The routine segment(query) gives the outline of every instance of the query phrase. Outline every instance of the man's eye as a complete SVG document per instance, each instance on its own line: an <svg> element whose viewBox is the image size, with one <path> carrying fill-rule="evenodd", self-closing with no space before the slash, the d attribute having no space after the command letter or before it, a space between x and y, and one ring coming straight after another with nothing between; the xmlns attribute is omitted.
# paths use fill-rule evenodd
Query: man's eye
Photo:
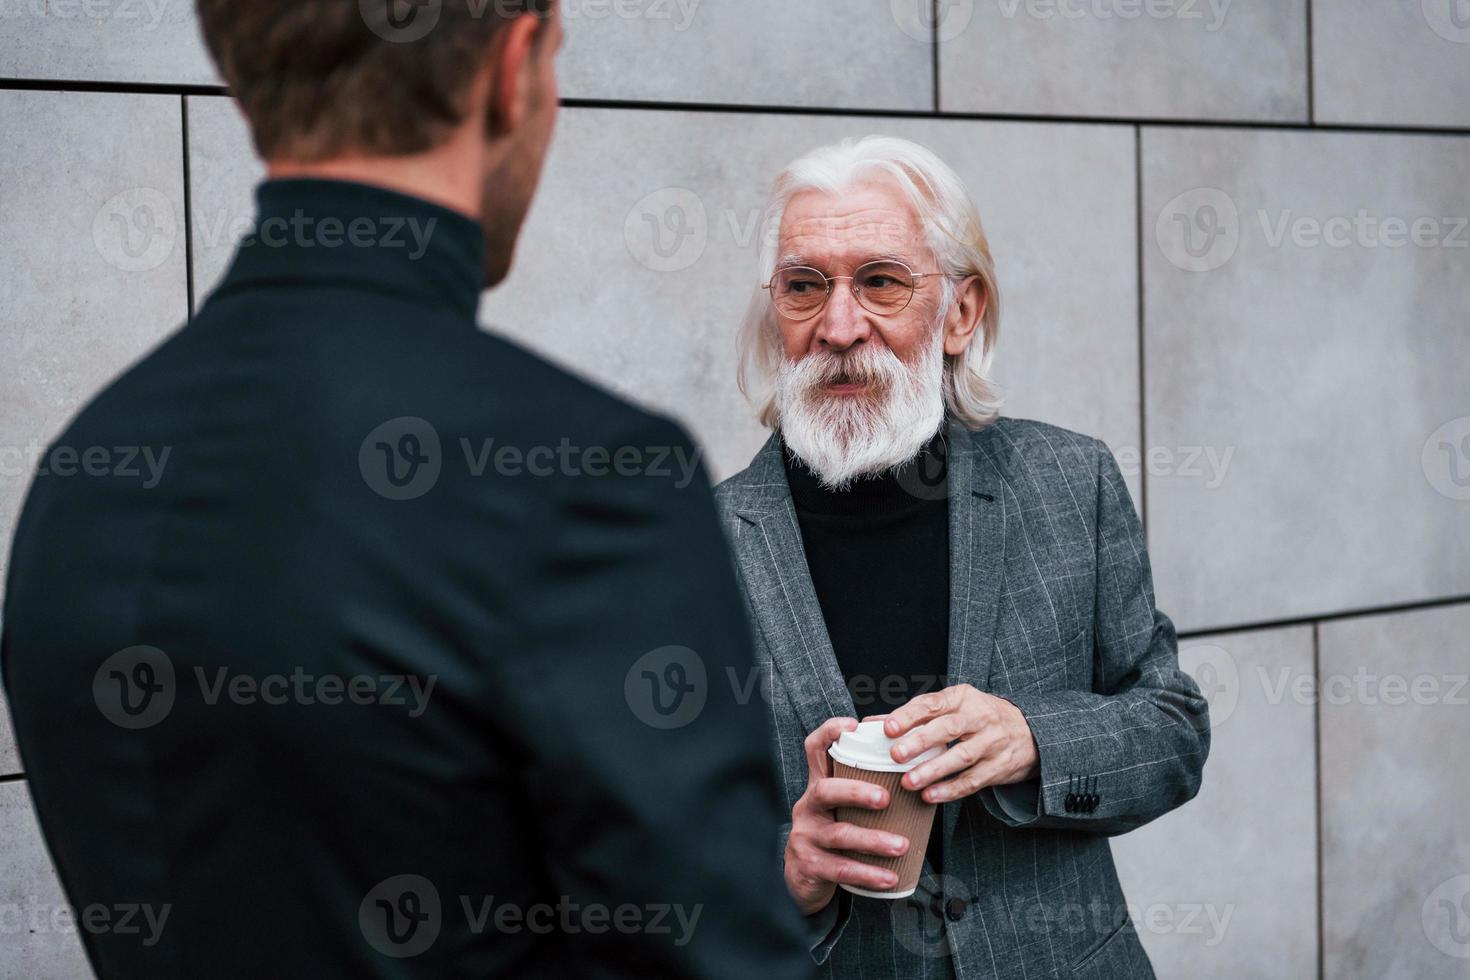
<svg viewBox="0 0 1470 980"><path fill-rule="evenodd" d="M880 289L886 288L897 285L896 280L886 276L873 276L867 280L866 285L871 288Z"/></svg>
<svg viewBox="0 0 1470 980"><path fill-rule="evenodd" d="M788 283L788 291L795 294L801 294L815 290L820 288L817 282L798 280Z"/></svg>

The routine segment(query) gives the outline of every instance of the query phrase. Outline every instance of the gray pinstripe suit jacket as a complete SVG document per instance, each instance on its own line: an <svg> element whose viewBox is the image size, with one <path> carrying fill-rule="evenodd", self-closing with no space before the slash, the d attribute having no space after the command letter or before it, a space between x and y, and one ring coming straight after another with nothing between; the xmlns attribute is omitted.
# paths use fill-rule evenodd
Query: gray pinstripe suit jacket
<svg viewBox="0 0 1470 980"><path fill-rule="evenodd" d="M1197 793L1209 743L1208 708L1193 680L1178 667L1176 630L1156 606L1142 529L1113 455L1101 441L1037 422L1003 418L978 433L949 426L951 613L947 684L968 683L1013 701L1028 719L1040 750L1040 780L996 792L993 788L942 808L945 874L927 874L914 899L892 902L839 894L836 925L813 953L827 977L1145 980L1154 976L1125 905L1106 837L1131 830L1186 802ZM859 715L834 656L811 580L775 436L744 471L719 486L717 497L755 629L759 664L770 673L771 729L788 812L808 782L802 740L829 717Z"/></svg>

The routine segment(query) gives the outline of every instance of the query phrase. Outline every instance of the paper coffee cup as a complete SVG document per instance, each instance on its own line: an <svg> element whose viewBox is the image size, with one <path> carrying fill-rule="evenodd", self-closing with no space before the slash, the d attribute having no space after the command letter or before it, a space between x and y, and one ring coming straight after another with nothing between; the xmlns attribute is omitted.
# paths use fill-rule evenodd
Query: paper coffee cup
<svg viewBox="0 0 1470 980"><path fill-rule="evenodd" d="M901 786L903 774L942 753L942 747L935 747L904 763L894 762L891 751L895 741L884 734L882 720L861 722L855 731L844 733L828 750L833 762L833 777L858 780L879 786L888 791L891 800L887 808L879 811L856 807L841 807L836 810L836 820L857 826L899 835L908 839L909 847L904 855L894 857L847 851L844 855L860 862L896 872L899 882L892 892L877 892L842 883L842 888L856 895L884 899L903 899L913 894L921 877L936 806L923 800L922 796Z"/></svg>

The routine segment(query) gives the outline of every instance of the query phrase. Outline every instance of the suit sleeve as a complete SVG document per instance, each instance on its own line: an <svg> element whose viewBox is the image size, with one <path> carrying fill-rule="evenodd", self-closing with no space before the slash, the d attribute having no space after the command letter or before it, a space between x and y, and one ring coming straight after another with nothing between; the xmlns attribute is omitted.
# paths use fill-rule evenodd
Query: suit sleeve
<svg viewBox="0 0 1470 980"><path fill-rule="evenodd" d="M1027 720L1038 745L1040 777L1022 785L984 789L979 798L990 814L1008 826L1071 830L1113 835L1132 830L1185 803L1197 794L1210 741L1207 703L1192 678L1179 667L1177 636L1171 620L1157 609L1143 530L1114 457L1100 441L1095 446L1098 469L1096 511L1096 593L1092 691L1050 691L1011 698Z"/></svg>
<svg viewBox="0 0 1470 980"><path fill-rule="evenodd" d="M568 951L575 975L603 978L804 978L812 967L802 924L771 855L781 820L761 696L746 682L754 668L747 625L707 479L691 441L674 424L644 418L610 445L608 466L561 479L518 611L523 635L512 658L508 710L525 737L527 791L538 806L550 875L568 902L583 908L645 909L637 926L568 931ZM622 446L639 454L637 466L616 464ZM649 927L654 908L665 910L659 929Z"/></svg>

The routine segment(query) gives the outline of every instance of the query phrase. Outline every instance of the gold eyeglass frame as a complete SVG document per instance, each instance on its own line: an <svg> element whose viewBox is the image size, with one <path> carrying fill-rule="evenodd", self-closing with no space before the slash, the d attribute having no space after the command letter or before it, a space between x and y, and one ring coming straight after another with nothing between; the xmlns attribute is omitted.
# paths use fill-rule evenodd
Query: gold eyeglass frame
<svg viewBox="0 0 1470 980"><path fill-rule="evenodd" d="M875 259L860 265L852 276L827 276L819 270L809 266L792 266L779 269L775 275L760 287L771 295L772 304L778 314L793 322L805 322L821 314L829 303L834 290L833 283L840 280L849 280L852 284L850 288L856 301L866 311L876 316L893 316L903 312L912 303L913 297L925 279L946 276L941 272L918 273L914 271L908 264L896 259ZM908 299L901 308L886 313L873 310L864 303L861 288L856 285L858 276L863 270L875 265L895 265L907 270L913 284ZM826 287L826 298L810 315L798 318L789 316L779 308L774 291L775 280L779 275L794 271L807 271L824 280Z"/></svg>

